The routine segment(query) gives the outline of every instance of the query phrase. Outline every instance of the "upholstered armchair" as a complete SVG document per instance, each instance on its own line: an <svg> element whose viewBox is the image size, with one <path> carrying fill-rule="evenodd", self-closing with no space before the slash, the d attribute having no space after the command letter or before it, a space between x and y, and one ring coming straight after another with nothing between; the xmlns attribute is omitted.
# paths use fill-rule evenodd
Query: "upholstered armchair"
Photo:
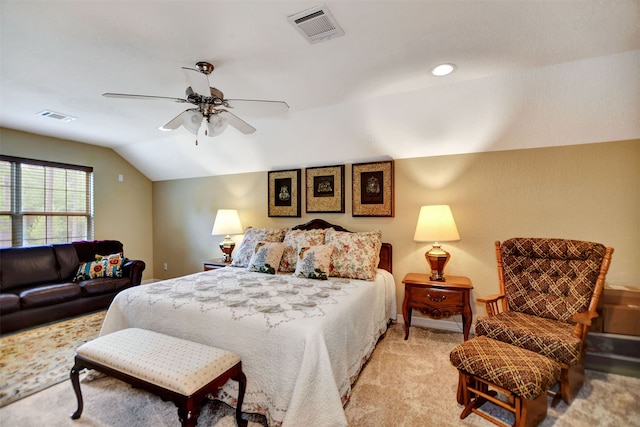
<svg viewBox="0 0 640 427"><path fill-rule="evenodd" d="M562 398L566 403L570 403L582 386L584 375L584 345L591 321L598 316L596 310L614 249L607 248L601 244L574 240L535 238L514 238L501 243L495 243L500 290L499 294L478 298L478 302L485 303L488 315L477 320L475 330L477 336L484 336L539 353L561 363L562 369L557 391L548 393L554 396L554 405Z"/></svg>

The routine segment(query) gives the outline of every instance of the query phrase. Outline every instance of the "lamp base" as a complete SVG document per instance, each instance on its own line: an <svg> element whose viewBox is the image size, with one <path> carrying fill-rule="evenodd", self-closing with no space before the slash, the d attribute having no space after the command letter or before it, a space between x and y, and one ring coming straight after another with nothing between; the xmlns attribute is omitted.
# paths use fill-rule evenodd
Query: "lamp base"
<svg viewBox="0 0 640 427"><path fill-rule="evenodd" d="M229 235L227 235L224 240L219 243L220 248L223 253L223 262L228 263L229 263L233 260L232 259L231 255L235 247L235 241L231 240Z"/></svg>
<svg viewBox="0 0 640 427"><path fill-rule="evenodd" d="M430 266L431 272L430 280L435 281L445 281L445 278L443 272L445 266L450 258L450 254L442 249L440 245L436 242L430 250L425 253L425 257Z"/></svg>

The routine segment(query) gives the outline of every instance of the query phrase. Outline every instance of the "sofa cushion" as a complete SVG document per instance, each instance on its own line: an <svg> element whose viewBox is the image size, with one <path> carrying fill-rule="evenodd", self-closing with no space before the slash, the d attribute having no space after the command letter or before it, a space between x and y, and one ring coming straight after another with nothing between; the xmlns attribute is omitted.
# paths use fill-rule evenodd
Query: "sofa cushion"
<svg viewBox="0 0 640 427"><path fill-rule="evenodd" d="M72 281L78 268L79 262L77 252L72 244L54 244L52 247L56 257L61 279L63 281Z"/></svg>
<svg viewBox="0 0 640 427"><path fill-rule="evenodd" d="M22 308L32 308L58 304L67 301L73 300L81 297L81 291L80 286L76 283L63 283L57 284L43 285L23 290L21 290L19 295L20 297Z"/></svg>
<svg viewBox="0 0 640 427"><path fill-rule="evenodd" d="M2 291L6 291L15 288L42 283L55 282L60 280L56 264L56 259L53 250L51 246L39 246L35 247L30 247L10 248L2 249L0 253L0 273L1 277L0 284Z"/></svg>
<svg viewBox="0 0 640 427"><path fill-rule="evenodd" d="M131 282L129 278L118 278L106 277L104 278L100 278L89 280L85 280L78 282L83 296L92 296L113 293L121 290L130 286Z"/></svg>
<svg viewBox="0 0 640 427"><path fill-rule="evenodd" d="M0 313L4 315L20 310L20 299L17 294L9 293L0 294Z"/></svg>

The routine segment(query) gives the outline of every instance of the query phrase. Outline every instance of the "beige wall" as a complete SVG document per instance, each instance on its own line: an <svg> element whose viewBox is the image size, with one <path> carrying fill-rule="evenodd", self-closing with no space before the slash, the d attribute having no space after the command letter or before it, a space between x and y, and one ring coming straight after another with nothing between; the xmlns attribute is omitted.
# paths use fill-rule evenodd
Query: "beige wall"
<svg viewBox="0 0 640 427"><path fill-rule="evenodd" d="M148 264L142 279L149 279L153 277L153 248L151 200L153 183L111 149L1 128L0 133L0 153L7 155L94 167L95 214L94 229L96 239L113 239L123 242L126 257L143 260ZM118 177L123 174L124 182L119 182Z"/></svg>
<svg viewBox="0 0 640 427"><path fill-rule="evenodd" d="M393 244L398 306L403 298L402 278L407 272L427 270L423 254L431 245L414 243L412 239L420 205L450 203L461 235L461 241L442 244L453 255L445 273L470 276L474 284L473 297L497 291L493 242L517 236L561 237L597 241L616 248L607 284L640 286L640 265L637 252L640 239L640 140L463 155L395 160L395 190L396 212L394 218L355 218L351 216L350 165L346 169L346 214L303 214L302 218L268 218L267 213L267 172L262 172L183 180L151 182L111 149L9 130L0 128L0 150L2 154L93 166L95 183L95 237L122 240L128 257L142 259L147 263L144 279L163 279L201 271L203 260L222 256L217 246L222 237L210 235L217 208L238 208L244 227L289 227L319 217L357 231L382 229L383 240ZM483 314L484 308L476 305L473 310ZM124 183L118 182L118 174L124 175ZM238 244L241 236L233 236Z"/></svg>
<svg viewBox="0 0 640 427"><path fill-rule="evenodd" d="M382 229L383 240L393 244L398 306L403 298L402 278L408 272L427 270L423 254L431 245L413 243L413 234L420 206L426 204L451 204L462 240L442 245L453 255L445 273L469 276L474 284L473 297L497 292L493 241L518 236L555 237L597 241L616 249L608 278L608 284L640 286L640 265L637 252L640 239L640 191L640 140L572 146L399 160L395 160L395 190L396 212L394 218L355 218L351 216L351 191L347 189L346 214L303 214L302 218L267 218L267 172L159 182L153 182L154 278L167 278L202 271L202 260L222 256L216 244L222 239L210 235L217 208L238 208L243 226L294 226L318 216L356 231ZM350 188L350 166L346 167L346 189ZM484 314L484 307L476 305L474 310ZM162 266L166 261L168 269L163 271Z"/></svg>

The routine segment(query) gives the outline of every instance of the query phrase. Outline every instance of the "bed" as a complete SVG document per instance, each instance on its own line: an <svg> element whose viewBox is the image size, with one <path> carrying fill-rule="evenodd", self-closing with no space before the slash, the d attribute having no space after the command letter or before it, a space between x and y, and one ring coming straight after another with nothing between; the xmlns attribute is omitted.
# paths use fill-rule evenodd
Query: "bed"
<svg viewBox="0 0 640 427"><path fill-rule="evenodd" d="M242 412L264 414L270 426L347 426L343 407L350 395L351 387L391 320L396 318L395 284L391 272L391 245L380 242L373 267L373 280L329 276L326 281L295 276L303 265L300 260L294 272L271 274L251 270L256 264L249 264L248 268L227 267L145 285L120 292L109 308L100 335L131 327L139 327L225 349L240 354L248 382ZM298 238L306 233L322 233L325 239L339 234L346 239L357 239L365 233L351 233L341 227L318 219L283 232L284 243L294 232ZM365 265L372 260L358 258L362 248L352 242L338 246L333 239L331 266L353 255ZM216 398L234 406L237 394L236 383L230 380L219 392ZM247 233L233 261L249 258L243 250L255 246L252 261L259 248L248 237ZM320 251L320 245L305 248ZM348 250L350 254L339 253L338 248Z"/></svg>

